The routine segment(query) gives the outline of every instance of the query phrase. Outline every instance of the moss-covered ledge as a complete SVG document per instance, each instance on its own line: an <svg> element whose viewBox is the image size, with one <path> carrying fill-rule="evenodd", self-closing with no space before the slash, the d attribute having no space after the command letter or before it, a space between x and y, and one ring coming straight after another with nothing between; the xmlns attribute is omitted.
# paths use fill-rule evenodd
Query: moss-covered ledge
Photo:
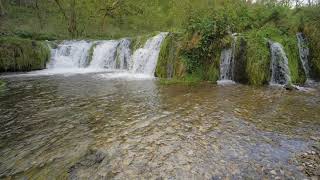
<svg viewBox="0 0 320 180"><path fill-rule="evenodd" d="M169 33L164 40L164 41L161 46L161 50L160 51L155 73L156 77L161 78L176 79L180 79L184 77L186 72L185 71L185 66L182 59L180 52L183 43L182 38L183 38L181 34L173 33Z"/></svg>
<svg viewBox="0 0 320 180"><path fill-rule="evenodd" d="M45 42L31 40L13 37L2 37L0 40L0 72L12 72L27 71L44 69L48 60L50 55L50 51L48 47Z"/></svg>

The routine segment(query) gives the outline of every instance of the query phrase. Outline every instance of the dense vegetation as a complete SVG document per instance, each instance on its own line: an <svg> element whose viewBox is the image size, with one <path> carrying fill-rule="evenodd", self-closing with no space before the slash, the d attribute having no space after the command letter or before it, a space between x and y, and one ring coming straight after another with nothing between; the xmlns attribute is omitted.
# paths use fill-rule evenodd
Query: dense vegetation
<svg viewBox="0 0 320 180"><path fill-rule="evenodd" d="M188 80L206 80L214 82L219 79L219 65L221 50L230 47L232 43L231 33L238 33L236 60L237 66L242 68L236 71L238 82L261 85L269 81L270 71L270 54L267 44L267 38L278 42L283 45L287 54L293 83L302 83L306 80L299 59L296 36L296 32L302 32L308 37L311 54L311 66L314 79L320 77L320 10L319 1L310 1L303 3L297 0L293 1L287 0L260 0L255 3L243 0L125 0L35 0L0 0L1 9L0 16L0 30L1 36L12 36L40 40L69 39L75 38L98 39L116 38L129 36L134 38L133 48L138 47L140 42L145 42L145 38L157 31L166 31L171 32L163 44L156 73L158 77Z"/></svg>

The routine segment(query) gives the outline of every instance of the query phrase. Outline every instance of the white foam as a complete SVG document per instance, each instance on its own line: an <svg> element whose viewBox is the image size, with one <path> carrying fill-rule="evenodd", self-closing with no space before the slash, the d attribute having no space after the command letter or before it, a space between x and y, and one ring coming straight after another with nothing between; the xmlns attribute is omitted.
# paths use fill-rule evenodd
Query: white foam
<svg viewBox="0 0 320 180"><path fill-rule="evenodd" d="M100 78L109 79L117 79L134 80L149 80L156 79L152 76L144 74L140 74L125 72L114 72L112 73L107 73L96 75Z"/></svg>
<svg viewBox="0 0 320 180"><path fill-rule="evenodd" d="M237 83L235 81L229 80L220 80L216 82L218 83L216 84L224 86L225 85L234 85Z"/></svg>

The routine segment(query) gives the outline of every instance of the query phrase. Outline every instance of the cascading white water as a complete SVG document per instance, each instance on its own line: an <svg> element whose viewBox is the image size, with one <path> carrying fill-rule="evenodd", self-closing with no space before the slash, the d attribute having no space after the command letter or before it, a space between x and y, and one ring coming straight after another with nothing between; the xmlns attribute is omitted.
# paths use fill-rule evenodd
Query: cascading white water
<svg viewBox="0 0 320 180"><path fill-rule="evenodd" d="M116 68L119 69L126 70L124 69L129 69L129 66L130 68L132 63L131 60L131 48L130 50L131 41L128 39L122 39L119 43L119 45L117 49L116 64Z"/></svg>
<svg viewBox="0 0 320 180"><path fill-rule="evenodd" d="M139 74L143 74L149 76L154 76L156 66L160 51L161 45L167 34L168 33L160 33L160 34L149 39L147 41L143 47L138 49L132 54L130 47L131 43L130 39L88 42L86 41L65 41L59 45L57 49L52 49L52 56L51 61L48 65L48 68L53 71L61 68L77 72L79 71L74 69L80 69L85 72L91 72L105 70L123 70L128 73ZM92 58L87 57L89 56L90 48L93 48ZM90 62L87 60L91 59Z"/></svg>
<svg viewBox="0 0 320 180"><path fill-rule="evenodd" d="M270 84L273 85L285 85L290 84L291 80L290 72L288 64L288 59L281 44L276 42L273 42L269 41L270 48L271 54L271 77Z"/></svg>
<svg viewBox="0 0 320 180"><path fill-rule="evenodd" d="M310 81L311 78L310 73L309 58L310 52L308 47L307 40L305 38L303 33L297 33L298 45L299 50L299 54L300 60L304 70L306 76L308 81Z"/></svg>
<svg viewBox="0 0 320 180"><path fill-rule="evenodd" d="M218 82L218 84L234 84L234 70L235 62L234 64L235 58L237 38L235 34L232 35L233 40L231 48L225 49L222 50L220 60L220 79Z"/></svg>
<svg viewBox="0 0 320 180"><path fill-rule="evenodd" d="M51 60L47 66L48 69L64 69L81 68L85 68L87 64L88 56L88 52L91 46L92 46L92 42L82 41L64 41L55 49L51 49Z"/></svg>
<svg viewBox="0 0 320 180"><path fill-rule="evenodd" d="M119 44L119 41L116 41L112 40L110 41L102 41L97 43L95 48L94 49L91 64L90 62L89 68L98 69L116 69L116 64L115 57L116 59L117 48Z"/></svg>
<svg viewBox="0 0 320 180"><path fill-rule="evenodd" d="M140 48L135 51L132 57L132 63L133 61L132 67L130 71L134 73L150 75L154 76L156 66L160 51L161 45L168 33L160 33L160 34L148 40L147 41L143 48Z"/></svg>

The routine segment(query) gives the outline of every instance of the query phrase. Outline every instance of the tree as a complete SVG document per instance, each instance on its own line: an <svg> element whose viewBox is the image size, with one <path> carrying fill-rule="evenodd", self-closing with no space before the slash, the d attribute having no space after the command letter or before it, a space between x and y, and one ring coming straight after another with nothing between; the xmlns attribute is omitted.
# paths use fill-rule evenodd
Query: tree
<svg viewBox="0 0 320 180"><path fill-rule="evenodd" d="M34 10L35 8L37 15L37 16L39 20L40 27L42 30L43 26L43 22L40 9L39 7L38 0L35 0Z"/></svg>
<svg viewBox="0 0 320 180"><path fill-rule="evenodd" d="M2 3L2 0L0 0L0 16L4 16L6 13L6 12Z"/></svg>
<svg viewBox="0 0 320 180"><path fill-rule="evenodd" d="M77 32L77 24L76 9L76 0L71 0L70 8L70 12L69 25L68 30L72 37L73 38L77 36L78 35Z"/></svg>
<svg viewBox="0 0 320 180"><path fill-rule="evenodd" d="M68 31L70 34L72 38L74 38L78 35L77 32L77 23L76 18L77 20L76 13L76 0L69 0L69 13L70 11L69 15L64 7L63 9L62 2L59 0L54 0L63 16L68 23Z"/></svg>

